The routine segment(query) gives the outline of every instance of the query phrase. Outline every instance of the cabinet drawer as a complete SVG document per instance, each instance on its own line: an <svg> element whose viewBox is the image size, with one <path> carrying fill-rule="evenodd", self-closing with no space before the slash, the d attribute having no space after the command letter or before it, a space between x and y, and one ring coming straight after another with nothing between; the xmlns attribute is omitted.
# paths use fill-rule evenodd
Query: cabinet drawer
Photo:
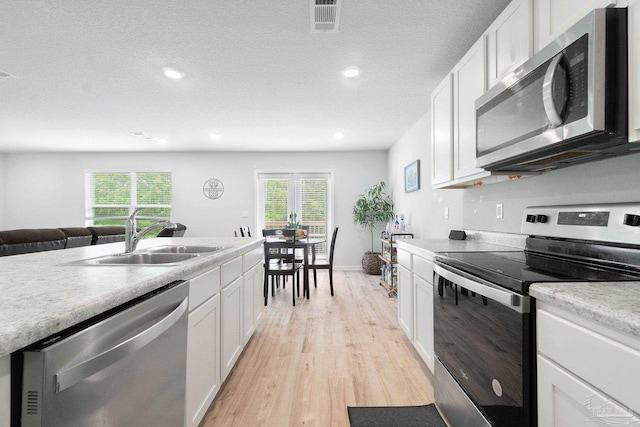
<svg viewBox="0 0 640 427"><path fill-rule="evenodd" d="M414 256L413 259L413 270L414 274L431 284L433 281L433 262L422 257Z"/></svg>
<svg viewBox="0 0 640 427"><path fill-rule="evenodd" d="M220 292L221 285L220 274L220 267L216 267L190 280L189 309L190 311L197 307L212 296Z"/></svg>
<svg viewBox="0 0 640 427"><path fill-rule="evenodd" d="M409 252L401 249L397 249L397 263L402 266L409 270L412 270L412 254Z"/></svg>
<svg viewBox="0 0 640 427"><path fill-rule="evenodd" d="M222 287L226 286L242 275L243 269L243 257L238 257L221 265Z"/></svg>
<svg viewBox="0 0 640 427"><path fill-rule="evenodd" d="M640 412L640 395L636 390L640 383L640 372L637 368L640 364L640 352L622 343L544 310L538 309L537 314L537 324L538 352L546 356L622 404L637 412Z"/></svg>
<svg viewBox="0 0 640 427"><path fill-rule="evenodd" d="M263 256L263 247L261 246L243 255L243 272L247 272L258 263L262 262Z"/></svg>

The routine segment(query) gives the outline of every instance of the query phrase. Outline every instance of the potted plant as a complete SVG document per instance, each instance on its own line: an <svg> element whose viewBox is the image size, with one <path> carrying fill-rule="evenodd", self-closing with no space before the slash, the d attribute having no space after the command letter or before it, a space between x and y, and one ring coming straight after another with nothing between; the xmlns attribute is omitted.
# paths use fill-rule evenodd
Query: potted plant
<svg viewBox="0 0 640 427"><path fill-rule="evenodd" d="M367 190L359 196L353 209L353 220L355 224L360 225L369 230L371 235L371 251L365 252L362 261L363 268L366 274L376 275L380 275L380 261L378 257L378 253L374 252L374 232L378 224L388 222L394 218L393 203L391 196L384 192L386 184L382 181Z"/></svg>

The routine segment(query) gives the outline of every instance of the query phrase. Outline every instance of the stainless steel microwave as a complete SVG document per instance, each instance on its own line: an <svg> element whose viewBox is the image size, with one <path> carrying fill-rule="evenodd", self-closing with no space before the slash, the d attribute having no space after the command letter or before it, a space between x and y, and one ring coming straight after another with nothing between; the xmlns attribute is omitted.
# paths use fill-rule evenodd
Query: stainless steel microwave
<svg viewBox="0 0 640 427"><path fill-rule="evenodd" d="M628 143L627 9L612 8L608 9L596 9L494 86L476 101L476 166L494 172L539 172L617 155L640 149L640 144Z"/></svg>

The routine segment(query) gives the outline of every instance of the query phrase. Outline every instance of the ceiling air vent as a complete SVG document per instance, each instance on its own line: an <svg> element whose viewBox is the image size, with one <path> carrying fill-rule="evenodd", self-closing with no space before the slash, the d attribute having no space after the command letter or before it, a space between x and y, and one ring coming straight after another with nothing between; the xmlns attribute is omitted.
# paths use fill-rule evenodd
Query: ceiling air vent
<svg viewBox="0 0 640 427"><path fill-rule="evenodd" d="M332 32L338 32L340 15L341 1L343 0L310 0L310 24L311 33Z"/></svg>

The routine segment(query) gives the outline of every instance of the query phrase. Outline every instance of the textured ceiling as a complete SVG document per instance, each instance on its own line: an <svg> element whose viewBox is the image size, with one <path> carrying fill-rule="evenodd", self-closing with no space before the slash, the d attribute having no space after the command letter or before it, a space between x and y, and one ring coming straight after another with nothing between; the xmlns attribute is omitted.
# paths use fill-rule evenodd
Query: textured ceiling
<svg viewBox="0 0 640 427"><path fill-rule="evenodd" d="M388 149L429 109L430 92L507 4L507 0L464 0L456 1L412 0L343 0L339 33L310 33L308 0L193 0L187 1L145 0L1 0L0 5L0 70L13 76L0 79L0 152L54 151L347 150ZM162 75L162 66L177 65L187 73L183 81L171 81ZM345 79L340 71L349 65L356 65L363 71L357 79ZM164 145L132 135L137 132L169 141ZM346 135L341 141L332 137L338 130ZM216 142L209 137L211 132L223 136Z"/></svg>

